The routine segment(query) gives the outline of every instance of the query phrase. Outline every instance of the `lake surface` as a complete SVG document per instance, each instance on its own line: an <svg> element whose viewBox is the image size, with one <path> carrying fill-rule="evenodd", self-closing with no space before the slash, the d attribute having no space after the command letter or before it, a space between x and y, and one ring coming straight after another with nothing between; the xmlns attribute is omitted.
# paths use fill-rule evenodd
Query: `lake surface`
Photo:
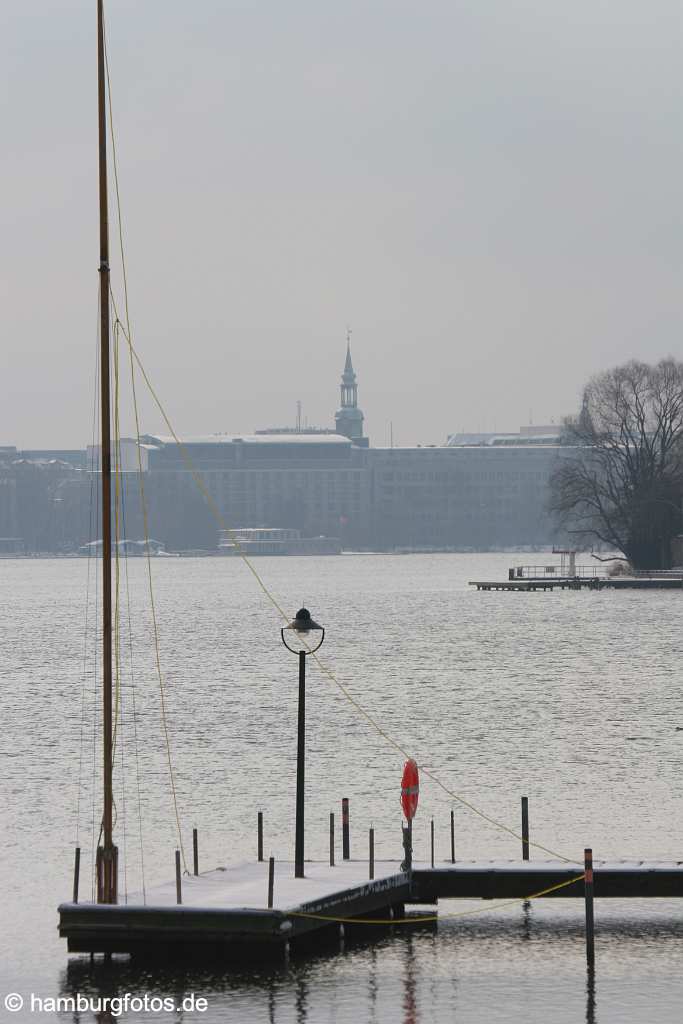
<svg viewBox="0 0 683 1024"><path fill-rule="evenodd" d="M39 996L148 994L183 999L190 991L208 1000L208 1011L123 1012L121 1021L429 1024L679 1022L683 1019L683 905L668 900L596 902L596 977L586 976L582 901L548 901L497 909L486 904L441 901L439 926L402 931L335 952L252 971L137 969L121 958L108 966L68 955L57 933L56 904L70 898L74 845L83 847L81 898L90 893L93 825L100 813L99 697L93 656L95 567L84 560L0 560L0 815L0 991ZM327 632L321 655L340 681L390 735L453 790L516 831L521 794L530 797L531 839L578 860L587 844L600 857L683 859L681 628L683 591L488 593L467 588L468 579L506 578L508 567L539 556L474 554L258 559L254 564L289 614L305 603ZM239 559L155 559L153 567L169 730L183 840L190 859L192 827L199 829L202 868L224 865L255 856L257 809L265 812L266 854L292 859L296 730L297 662L281 645L279 618ZM141 841L146 885L171 878L178 839L169 784L144 562L131 559L122 593L122 722L117 750L117 837L126 869L121 871L122 898L142 885ZM307 694L307 858L326 858L329 813L350 797L352 857L365 855L367 829L374 824L378 859L401 857L400 778L403 758L369 727L334 684L310 665ZM436 819L437 859L449 857L449 811L455 811L459 857L518 857L519 845L423 778L415 835L416 857L428 858L429 821ZM53 1014L53 1019L81 1022L114 1019L90 1012ZM27 1007L0 1015L1 1020L36 1020Z"/></svg>

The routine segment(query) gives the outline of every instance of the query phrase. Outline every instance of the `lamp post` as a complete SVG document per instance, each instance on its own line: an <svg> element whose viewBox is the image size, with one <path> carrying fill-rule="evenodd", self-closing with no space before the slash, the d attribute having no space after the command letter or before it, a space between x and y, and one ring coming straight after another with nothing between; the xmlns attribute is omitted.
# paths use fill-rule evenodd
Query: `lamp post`
<svg viewBox="0 0 683 1024"><path fill-rule="evenodd" d="M326 630L313 620L307 608L301 608L289 625L281 629L282 642L292 653L298 654L299 667L298 718L297 743L296 802L295 835L295 878L304 878L304 799L305 777L305 683L306 657L316 652L322 645ZM300 635L300 642L305 642L306 635L312 631L321 632L320 640L316 647L310 647L307 643L305 648L301 647L297 650L288 643L285 635L288 630Z"/></svg>

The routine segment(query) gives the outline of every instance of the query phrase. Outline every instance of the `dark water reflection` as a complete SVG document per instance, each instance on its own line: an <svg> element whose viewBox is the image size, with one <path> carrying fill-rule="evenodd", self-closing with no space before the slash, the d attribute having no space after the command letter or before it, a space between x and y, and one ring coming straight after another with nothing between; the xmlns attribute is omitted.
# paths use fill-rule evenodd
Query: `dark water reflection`
<svg viewBox="0 0 683 1024"><path fill-rule="evenodd" d="M59 1019L75 1024L144 1021L256 1024L317 1024L328 1021L343 1024L429 1024L434 1020L478 1023L512 1021L602 1024L681 1021L683 1008L679 966L683 948L683 920L635 920L626 912L610 913L598 928L596 968L586 967L580 914L541 912L528 904L509 920L445 922L437 928L398 927L378 940L341 941L321 955L293 956L256 968L136 964L123 958L70 961L61 975L59 989L62 996L123 997L125 993L162 999L172 996L177 1007L194 994L208 1000L208 1011L129 1013L118 1018L98 1013L62 1014ZM631 986L627 974L637 965L647 968L650 989L644 1000L641 983ZM598 1013L598 995L603 996L604 1013ZM656 965L664 949L667 966Z"/></svg>
<svg viewBox="0 0 683 1024"><path fill-rule="evenodd" d="M586 1024L596 1024L596 1008L595 985L595 969L594 965L588 965L586 972Z"/></svg>

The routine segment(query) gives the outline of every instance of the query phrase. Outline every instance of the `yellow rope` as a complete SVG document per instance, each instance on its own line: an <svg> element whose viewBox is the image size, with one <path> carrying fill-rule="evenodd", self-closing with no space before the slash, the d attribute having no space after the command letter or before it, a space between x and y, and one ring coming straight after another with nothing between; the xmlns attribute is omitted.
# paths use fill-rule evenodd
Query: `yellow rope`
<svg viewBox="0 0 683 1024"><path fill-rule="evenodd" d="M280 615L284 622L288 622L288 617L275 597L265 583L226 523L201 476L196 470L187 449L176 433L162 404L147 374L143 364L126 331L122 330L145 383L163 418L181 454L183 460L218 523L229 535L242 559L258 583L261 589ZM370 713L366 711L339 680L331 669L313 651L313 657L321 672L330 679L352 706L383 739L406 759L410 756L407 750L384 730ZM477 815L483 820L520 841L525 841L520 833L487 814L445 784L431 770L423 768L421 772L451 798ZM568 863L580 862L579 858L566 857L556 851L537 842L529 841L528 845ZM302 642L308 646L302 636Z"/></svg>
<svg viewBox="0 0 683 1024"><path fill-rule="evenodd" d="M144 528L148 585L154 638L156 664L159 687L161 716L168 768L179 846L185 871L188 871L183 842L171 748L167 719L165 689L161 664L158 624L155 605L149 540L148 513L143 479L138 406L137 402L133 359L130 357L133 402L135 415L138 463L138 475ZM121 257L126 323L125 330L118 316L113 291L111 297L116 323L121 330L128 343L130 352L131 340L129 308L118 173L108 57L105 30L104 37L104 50L109 116L109 122L116 201L119 244Z"/></svg>
<svg viewBox="0 0 683 1024"><path fill-rule="evenodd" d="M225 531L260 588L286 624L289 618L244 551L237 537L224 520L222 515L201 476L196 470L187 450L176 433L133 345L130 326L120 201L106 41L105 36L105 63L107 76L109 111L120 248L122 265L126 327L120 322L112 293L116 317L129 347L131 366L134 360L181 454L182 458L217 522ZM332 670L324 664L317 654L313 652L313 657L320 670L339 690L350 704L385 741L406 759L410 756L407 750L384 730L369 712L365 710L338 679ZM482 811L472 803L450 788L431 771L423 768L422 773L451 798L491 825L505 832L519 841L525 841L520 833ZM147 553L159 675L162 698L162 714L167 741L170 772L179 831L179 841L182 849L180 830L165 716L156 624L151 586L151 568L149 562L149 543ZM528 845L569 863L577 862L577 858L569 858L537 842L529 841ZM138 447L139 474L143 493L139 426L137 406L134 396ZM146 507L143 500L143 513L147 532Z"/></svg>
<svg viewBox="0 0 683 1024"><path fill-rule="evenodd" d="M397 925L435 922L480 914L496 910L501 910L543 897L575 883L585 878L583 873L568 880L527 896L504 902L473 909L446 914L422 915L413 915L403 918L380 919L364 918L345 918L295 911L286 911L286 916L337 923L344 923L374 925Z"/></svg>

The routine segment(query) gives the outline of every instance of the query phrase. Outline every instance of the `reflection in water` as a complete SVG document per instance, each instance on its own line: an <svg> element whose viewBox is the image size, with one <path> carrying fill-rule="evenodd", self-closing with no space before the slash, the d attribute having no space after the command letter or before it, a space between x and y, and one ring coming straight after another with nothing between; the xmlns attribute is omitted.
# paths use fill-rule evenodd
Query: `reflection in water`
<svg viewBox="0 0 683 1024"><path fill-rule="evenodd" d="M378 954L376 946L373 945L369 952L368 979L370 1013L369 1018L369 1024L375 1024L377 1017L378 977Z"/></svg>
<svg viewBox="0 0 683 1024"><path fill-rule="evenodd" d="M333 951L250 968L217 964L141 964L114 957L109 965L98 957L92 965L86 958L72 960L60 975L60 994L98 998L120 996L174 997L177 1006L192 993L207 998L210 1012L201 1018L204 1024L264 1024L317 1024L321 1007L333 1007L336 1024L381 1024L390 1019L405 1024L428 1024L446 1021L464 1012L469 1023L486 1024L492 1020L547 1024L548 963L552 963L553 1024L598 1023L595 970L585 968L585 936L582 914L577 906L575 915L548 900L506 917L444 919L438 928L410 926L348 944L345 953ZM661 917L657 920L632 919L605 905L601 918L598 964L649 965L668 947L671 967L658 983L657 1024L679 1022L677 958L683 947L683 922ZM628 976L621 972L616 988L606 973L601 990L601 1018L607 1024L643 1021L642 1004L624 1008ZM59 1019L70 1024L117 1024L111 1015L86 1012L76 1015L62 1013ZM134 1012L120 1017L122 1024L148 1024L151 1014ZM540 965L545 965L544 983L534 991ZM619 1014L611 1013L610 1000L618 999ZM201 1019L181 1015L171 1021Z"/></svg>
<svg viewBox="0 0 683 1024"><path fill-rule="evenodd" d="M296 989L296 1018L297 1024L306 1024L307 1014L307 984L305 974L301 972L298 979Z"/></svg>
<svg viewBox="0 0 683 1024"><path fill-rule="evenodd" d="M276 1008L276 997L275 980L272 976L268 981L268 1018L269 1024L275 1024L276 1018L275 1012Z"/></svg>
<svg viewBox="0 0 683 1024"><path fill-rule="evenodd" d="M404 947L404 986L403 1005L404 1011L403 1024L418 1024L416 994L417 976L414 947L414 936L409 932L405 938Z"/></svg>
<svg viewBox="0 0 683 1024"><path fill-rule="evenodd" d="M596 1012L595 983L595 969L594 965L587 965L586 996L586 1024L597 1024Z"/></svg>

